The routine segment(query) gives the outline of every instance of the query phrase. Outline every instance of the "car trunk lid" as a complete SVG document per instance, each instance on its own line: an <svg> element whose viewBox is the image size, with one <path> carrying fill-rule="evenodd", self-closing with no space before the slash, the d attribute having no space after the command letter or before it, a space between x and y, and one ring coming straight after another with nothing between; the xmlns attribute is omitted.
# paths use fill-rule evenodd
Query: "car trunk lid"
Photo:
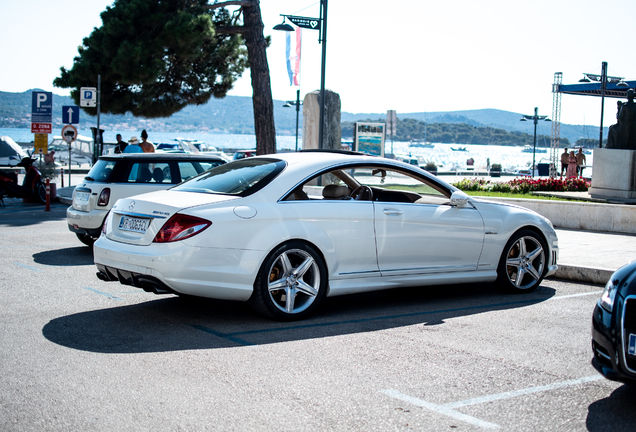
<svg viewBox="0 0 636 432"><path fill-rule="evenodd" d="M234 196L171 191L158 191L129 198L121 199L113 206L108 222L107 231L107 237L111 240L129 244L150 245L159 231L168 220L175 214L187 208L218 203L239 198Z"/></svg>

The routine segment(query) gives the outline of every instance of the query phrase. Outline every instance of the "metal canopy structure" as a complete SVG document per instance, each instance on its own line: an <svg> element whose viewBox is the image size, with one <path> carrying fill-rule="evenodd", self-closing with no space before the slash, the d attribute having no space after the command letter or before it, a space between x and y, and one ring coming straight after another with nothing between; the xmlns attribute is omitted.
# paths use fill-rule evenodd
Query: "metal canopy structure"
<svg viewBox="0 0 636 432"><path fill-rule="evenodd" d="M602 95L601 82L591 82L589 83L565 84L556 85L556 92L564 94L571 94L589 96L596 96L601 97ZM622 81L628 86L617 86L618 83L609 82L606 84L605 97L622 98L627 100L627 91L629 88L636 89L636 81Z"/></svg>

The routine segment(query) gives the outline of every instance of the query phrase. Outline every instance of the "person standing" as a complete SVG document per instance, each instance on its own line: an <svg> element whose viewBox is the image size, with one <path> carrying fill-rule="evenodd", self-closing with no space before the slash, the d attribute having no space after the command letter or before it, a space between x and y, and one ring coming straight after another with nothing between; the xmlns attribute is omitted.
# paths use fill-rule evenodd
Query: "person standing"
<svg viewBox="0 0 636 432"><path fill-rule="evenodd" d="M147 141L148 135L145 129L144 129L141 134L142 142L139 144L143 152L150 152L154 153L155 151L154 145L151 142Z"/></svg>
<svg viewBox="0 0 636 432"><path fill-rule="evenodd" d="M567 178L575 178L577 175L577 160L574 151L570 151L568 159L567 174Z"/></svg>
<svg viewBox="0 0 636 432"><path fill-rule="evenodd" d="M129 144L122 140L122 136L121 134L117 134L116 136L117 144L114 149L114 153L118 154L123 153L125 149L128 145Z"/></svg>
<svg viewBox="0 0 636 432"><path fill-rule="evenodd" d="M562 177L567 171L569 160L569 155L568 150L566 147L561 155L561 175Z"/></svg>
<svg viewBox="0 0 636 432"><path fill-rule="evenodd" d="M137 137L132 137L129 142L123 153L142 153L143 151L141 147L137 144L139 143Z"/></svg>
<svg viewBox="0 0 636 432"><path fill-rule="evenodd" d="M583 169L585 168L586 162L586 157L584 153L582 152L582 148L579 148L577 155L576 153L577 167L577 172L579 176L582 176Z"/></svg>

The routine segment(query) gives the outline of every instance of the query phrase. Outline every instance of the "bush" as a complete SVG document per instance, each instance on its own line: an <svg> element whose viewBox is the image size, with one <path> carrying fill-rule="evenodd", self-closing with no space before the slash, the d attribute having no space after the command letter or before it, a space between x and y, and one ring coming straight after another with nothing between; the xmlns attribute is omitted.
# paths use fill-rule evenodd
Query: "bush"
<svg viewBox="0 0 636 432"><path fill-rule="evenodd" d="M493 182L489 180L475 178L471 179L466 178L452 185L464 191L483 191L528 194L536 191L549 192L556 191L583 192L588 190L589 185L585 179L581 178L561 178L535 179L525 177L521 178L516 178L507 182Z"/></svg>

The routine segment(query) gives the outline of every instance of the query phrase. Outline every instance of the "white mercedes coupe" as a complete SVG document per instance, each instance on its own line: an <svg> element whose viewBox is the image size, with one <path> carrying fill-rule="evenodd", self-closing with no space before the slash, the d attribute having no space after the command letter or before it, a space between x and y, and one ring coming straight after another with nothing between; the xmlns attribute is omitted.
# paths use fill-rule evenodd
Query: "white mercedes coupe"
<svg viewBox="0 0 636 432"><path fill-rule="evenodd" d="M100 280L117 281L159 294L187 295L249 302L261 315L280 320L302 319L314 312L324 297L398 287L487 282L496 282L510 292L530 292L557 269L558 239L550 221L537 213L520 207L473 198L422 169L394 160L339 151L307 151L246 158L214 168L169 189L118 200L108 215L99 239L94 245L94 258Z"/></svg>

